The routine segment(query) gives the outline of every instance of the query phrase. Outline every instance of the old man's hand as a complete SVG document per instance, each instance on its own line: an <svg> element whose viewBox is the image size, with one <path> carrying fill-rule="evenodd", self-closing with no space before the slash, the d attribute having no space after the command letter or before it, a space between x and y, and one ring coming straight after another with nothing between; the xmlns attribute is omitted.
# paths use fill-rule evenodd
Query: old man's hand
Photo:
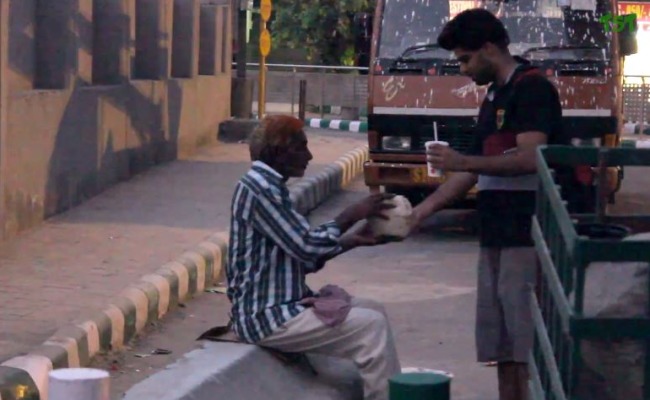
<svg viewBox="0 0 650 400"><path fill-rule="evenodd" d="M466 167L466 156L456 151L448 146L438 145L433 145L426 152L427 162L431 163L434 168L446 171L465 171Z"/></svg>
<svg viewBox="0 0 650 400"><path fill-rule="evenodd" d="M385 201L391 199L396 195L387 193L376 194L370 195L350 207L349 210L354 219L358 221L372 217L377 217L387 219L385 215L382 214L383 211L394 208L396 206Z"/></svg>
<svg viewBox="0 0 650 400"><path fill-rule="evenodd" d="M402 238L387 236L373 236L372 232L368 224L364 222L363 226L355 231L342 236L340 240L342 247L349 249L357 247L368 246L375 246L384 244L404 240Z"/></svg>

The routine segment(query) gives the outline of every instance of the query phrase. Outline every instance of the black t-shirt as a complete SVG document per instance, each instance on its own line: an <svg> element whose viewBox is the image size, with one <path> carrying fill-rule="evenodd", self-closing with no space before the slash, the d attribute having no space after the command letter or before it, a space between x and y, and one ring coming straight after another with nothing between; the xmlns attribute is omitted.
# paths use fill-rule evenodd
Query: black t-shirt
<svg viewBox="0 0 650 400"><path fill-rule="evenodd" d="M501 87L492 84L480 109L475 134L475 144L471 151L473 155L496 156L517 148L517 134L533 131L541 132L547 135L549 144L569 144L569 140L562 132L562 111L557 89L537 69L526 64L522 64L515 71L506 84ZM478 206L480 225L480 244L485 247L513 247L532 246L531 231L531 221L535 208L535 193L537 176L534 174L514 177L479 176Z"/></svg>

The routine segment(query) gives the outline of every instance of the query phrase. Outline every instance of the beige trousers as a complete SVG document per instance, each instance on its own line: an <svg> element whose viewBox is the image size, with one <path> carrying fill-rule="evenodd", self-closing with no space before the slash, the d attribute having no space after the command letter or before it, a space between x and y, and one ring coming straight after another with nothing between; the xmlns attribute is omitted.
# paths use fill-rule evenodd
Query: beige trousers
<svg viewBox="0 0 650 400"><path fill-rule="evenodd" d="M364 400L388 400L388 379L401 371L392 333L384 308L380 303L369 299L353 298L352 307L345 321L334 327L328 327L316 317L312 309L306 310L279 328L270 336L262 340L259 345L273 348L287 352L300 352L315 353L352 360L359 369L364 385Z"/></svg>

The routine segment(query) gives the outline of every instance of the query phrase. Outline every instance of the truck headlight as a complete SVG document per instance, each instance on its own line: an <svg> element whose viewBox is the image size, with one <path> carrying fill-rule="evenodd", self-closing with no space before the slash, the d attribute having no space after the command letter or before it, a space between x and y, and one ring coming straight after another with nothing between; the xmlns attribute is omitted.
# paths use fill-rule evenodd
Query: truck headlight
<svg viewBox="0 0 650 400"><path fill-rule="evenodd" d="M407 151L411 150L411 137L403 136L383 136L382 139L382 147L384 150L401 151Z"/></svg>

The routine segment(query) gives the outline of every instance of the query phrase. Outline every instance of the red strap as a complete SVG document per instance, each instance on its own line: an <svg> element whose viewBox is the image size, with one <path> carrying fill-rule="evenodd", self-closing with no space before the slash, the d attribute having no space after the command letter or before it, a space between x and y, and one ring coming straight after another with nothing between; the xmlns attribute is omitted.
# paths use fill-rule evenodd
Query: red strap
<svg viewBox="0 0 650 400"><path fill-rule="evenodd" d="M542 73L538 68L534 68L525 71L519 74L514 78L513 83L517 83L518 82L523 78L527 76L534 76L536 75L541 77L545 77Z"/></svg>
<svg viewBox="0 0 650 400"><path fill-rule="evenodd" d="M588 186L592 184L594 177L594 173L589 165L580 165L575 167L575 176L578 181L582 184Z"/></svg>

